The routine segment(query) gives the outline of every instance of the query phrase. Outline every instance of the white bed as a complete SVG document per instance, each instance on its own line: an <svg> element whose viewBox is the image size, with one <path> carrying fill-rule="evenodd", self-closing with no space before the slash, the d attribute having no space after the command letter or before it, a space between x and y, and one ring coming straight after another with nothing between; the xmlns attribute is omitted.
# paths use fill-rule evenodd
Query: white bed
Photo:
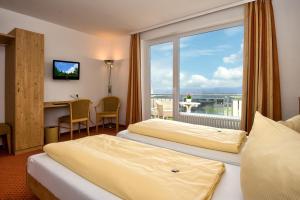
<svg viewBox="0 0 300 200"><path fill-rule="evenodd" d="M142 135L129 132L128 130L125 130L118 133L117 136L123 138L152 145L165 148L188 154L200 157L219 161L229 164L239 166L240 164L240 159L241 153L237 154L219 151L212 150L188 145L178 143L157 138Z"/></svg>
<svg viewBox="0 0 300 200"><path fill-rule="evenodd" d="M103 200L120 200L120 198L105 190L91 183L55 161L46 154L43 153L41 154L34 155L28 158L27 168L27 172L36 180L45 187L53 194L58 198L64 200L88 200L92 199ZM225 166L225 172L222 177L222 178L215 191L212 200L243 200L242 195L240 187L240 167L227 164Z"/></svg>

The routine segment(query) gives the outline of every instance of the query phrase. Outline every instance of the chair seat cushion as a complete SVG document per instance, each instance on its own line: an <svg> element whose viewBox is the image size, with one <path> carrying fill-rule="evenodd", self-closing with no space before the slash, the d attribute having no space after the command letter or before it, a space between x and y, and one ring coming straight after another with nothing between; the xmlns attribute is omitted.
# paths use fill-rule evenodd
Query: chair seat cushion
<svg viewBox="0 0 300 200"><path fill-rule="evenodd" d="M98 115L96 116L103 117L116 117L117 115L117 113L115 112L100 112L96 113Z"/></svg>
<svg viewBox="0 0 300 200"><path fill-rule="evenodd" d="M63 116L59 118L59 122L64 123L70 123L70 115L65 115L67 116ZM73 123L81 122L86 121L89 119L87 118L81 118L77 119L73 119L72 122Z"/></svg>

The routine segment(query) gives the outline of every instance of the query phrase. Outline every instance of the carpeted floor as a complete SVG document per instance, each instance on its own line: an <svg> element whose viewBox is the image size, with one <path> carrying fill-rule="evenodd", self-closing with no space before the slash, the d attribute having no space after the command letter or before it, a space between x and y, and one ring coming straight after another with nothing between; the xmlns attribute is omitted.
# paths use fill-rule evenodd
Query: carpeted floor
<svg viewBox="0 0 300 200"><path fill-rule="evenodd" d="M36 151L28 153L21 154L16 156L10 155L6 153L5 149L1 148L0 151L0 200L35 200L37 199L26 186L26 164L28 156L35 154L43 152L41 151ZM104 128L106 129L99 129L101 134L116 135L115 129L110 129ZM87 136L85 131L81 131L80 135L74 131L74 139ZM69 134L63 134L61 137L61 141L69 140ZM97 135L93 129L91 131L91 135ZM122 126L121 129L125 129Z"/></svg>

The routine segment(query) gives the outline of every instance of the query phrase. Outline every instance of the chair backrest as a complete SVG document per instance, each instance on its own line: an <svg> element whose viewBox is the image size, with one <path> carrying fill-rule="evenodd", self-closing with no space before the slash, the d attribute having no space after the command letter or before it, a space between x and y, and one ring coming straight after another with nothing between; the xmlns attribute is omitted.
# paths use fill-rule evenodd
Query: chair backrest
<svg viewBox="0 0 300 200"><path fill-rule="evenodd" d="M104 112L118 112L120 107L120 101L118 97L112 96L108 96L110 97L105 97L101 100L102 110Z"/></svg>
<svg viewBox="0 0 300 200"><path fill-rule="evenodd" d="M163 115L163 104L159 103L161 102L156 102L156 106L157 112L158 117L162 117Z"/></svg>
<svg viewBox="0 0 300 200"><path fill-rule="evenodd" d="M84 118L89 118L89 110L91 101L87 99L81 99L71 102L71 119L74 120Z"/></svg>

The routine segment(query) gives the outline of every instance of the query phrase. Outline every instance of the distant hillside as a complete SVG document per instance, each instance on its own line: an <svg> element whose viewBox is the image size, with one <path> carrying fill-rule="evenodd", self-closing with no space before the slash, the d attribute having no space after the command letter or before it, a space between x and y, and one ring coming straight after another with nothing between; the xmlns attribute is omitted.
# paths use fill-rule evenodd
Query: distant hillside
<svg viewBox="0 0 300 200"><path fill-rule="evenodd" d="M240 87L235 87L231 88L225 87L219 87L217 88L182 88L180 92L181 95L188 94L188 93L195 94L225 94L223 93L230 94L241 94L242 92L242 88ZM171 94L172 92L172 90L171 89L167 89L161 88L162 89L157 89L152 91L153 94Z"/></svg>

